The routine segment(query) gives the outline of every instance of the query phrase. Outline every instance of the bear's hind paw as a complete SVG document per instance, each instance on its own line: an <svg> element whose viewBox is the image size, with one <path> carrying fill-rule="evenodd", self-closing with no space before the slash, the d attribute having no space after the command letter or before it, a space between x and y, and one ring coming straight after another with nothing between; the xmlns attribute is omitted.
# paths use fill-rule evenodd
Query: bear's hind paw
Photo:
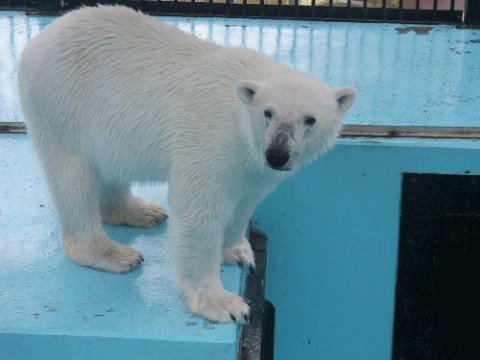
<svg viewBox="0 0 480 360"><path fill-rule="evenodd" d="M168 217L168 216L164 208L159 204L138 198L133 198L129 202L114 210L103 211L102 216L104 220L113 225L123 225L137 227L148 228L156 226L165 221Z"/></svg>
<svg viewBox="0 0 480 360"><path fill-rule="evenodd" d="M71 260L78 264L89 267L108 272L117 273L123 273L130 272L141 264L144 260L141 254L132 248L119 244L108 238L104 238L100 240L88 242L76 241L71 241L72 239L68 238L63 241L66 254L68 255Z"/></svg>

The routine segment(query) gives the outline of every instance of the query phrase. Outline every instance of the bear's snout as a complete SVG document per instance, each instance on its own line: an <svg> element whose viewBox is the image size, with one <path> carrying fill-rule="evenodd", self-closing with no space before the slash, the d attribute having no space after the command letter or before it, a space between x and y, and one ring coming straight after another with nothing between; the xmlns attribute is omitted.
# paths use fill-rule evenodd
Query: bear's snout
<svg viewBox="0 0 480 360"><path fill-rule="evenodd" d="M266 162L268 166L275 170L290 171L291 169L285 166L288 162L290 158L290 149L288 141L289 139L289 133L291 133L291 129L287 126L282 126L279 133L273 138L268 147L265 153Z"/></svg>
<svg viewBox="0 0 480 360"><path fill-rule="evenodd" d="M284 167L287 163L290 158L290 156L289 152L282 149L276 148L269 148L266 152L266 157L267 163L272 169L279 170L287 171L292 170Z"/></svg>

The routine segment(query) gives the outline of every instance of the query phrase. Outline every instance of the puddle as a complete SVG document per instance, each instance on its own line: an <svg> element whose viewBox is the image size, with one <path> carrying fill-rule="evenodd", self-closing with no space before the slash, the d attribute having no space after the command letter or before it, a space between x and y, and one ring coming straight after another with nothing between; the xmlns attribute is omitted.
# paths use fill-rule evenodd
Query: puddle
<svg viewBox="0 0 480 360"><path fill-rule="evenodd" d="M425 27L413 26L409 26L411 27L407 27L395 28L395 30L400 34L405 34L409 32L413 32L417 34L415 35L428 35L429 33L433 28L434 27Z"/></svg>

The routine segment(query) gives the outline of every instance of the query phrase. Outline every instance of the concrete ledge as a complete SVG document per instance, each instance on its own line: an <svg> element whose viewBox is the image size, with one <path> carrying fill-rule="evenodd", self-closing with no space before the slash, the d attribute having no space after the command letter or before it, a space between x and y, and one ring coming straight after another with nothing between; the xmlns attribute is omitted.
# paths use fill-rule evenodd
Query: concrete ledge
<svg viewBox="0 0 480 360"><path fill-rule="evenodd" d="M173 283L172 272L168 258L168 240L165 233L166 224L153 229L105 226L110 236L121 243L131 245L144 255L145 261L142 267L129 274L121 275L100 272L73 264L64 255L59 241L58 228L53 208L27 136L23 135L2 134L0 138L0 260L0 356L1 360L42 359L182 359L236 359L240 328L233 324L212 324L188 313ZM238 267L224 266L222 270L222 281L228 290L238 293L243 292L243 274ZM143 197L166 204L167 186L135 187L134 192Z"/></svg>

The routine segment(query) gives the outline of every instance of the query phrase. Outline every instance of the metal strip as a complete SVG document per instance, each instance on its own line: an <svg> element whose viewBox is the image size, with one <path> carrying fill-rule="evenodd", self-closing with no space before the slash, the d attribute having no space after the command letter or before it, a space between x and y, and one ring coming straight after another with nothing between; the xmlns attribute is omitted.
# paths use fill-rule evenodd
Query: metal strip
<svg viewBox="0 0 480 360"><path fill-rule="evenodd" d="M22 122L0 122L0 133L26 133L26 128L24 123Z"/></svg>
<svg viewBox="0 0 480 360"><path fill-rule="evenodd" d="M344 125L344 126L340 133L340 137L369 137L392 138L431 138L472 139L480 139L480 127L455 127L433 126L388 126L366 125Z"/></svg>
<svg viewBox="0 0 480 360"><path fill-rule="evenodd" d="M353 138L362 137L373 138L377 137L382 138L434 138L439 139L443 138L452 139L480 139L480 127L455 127L433 126L398 126L360 125L344 125L340 133L340 137L345 138ZM0 133L13 133L22 134L26 133L26 128L24 122L0 122Z"/></svg>
<svg viewBox="0 0 480 360"><path fill-rule="evenodd" d="M251 323L247 326L243 326L240 342L238 360L274 360L274 338L275 316L275 310L273 306L269 301L265 299L265 280L267 241L267 237L254 229L250 228L249 235L250 242L255 255L256 268L254 273L247 275L245 293L245 297L251 308Z"/></svg>

